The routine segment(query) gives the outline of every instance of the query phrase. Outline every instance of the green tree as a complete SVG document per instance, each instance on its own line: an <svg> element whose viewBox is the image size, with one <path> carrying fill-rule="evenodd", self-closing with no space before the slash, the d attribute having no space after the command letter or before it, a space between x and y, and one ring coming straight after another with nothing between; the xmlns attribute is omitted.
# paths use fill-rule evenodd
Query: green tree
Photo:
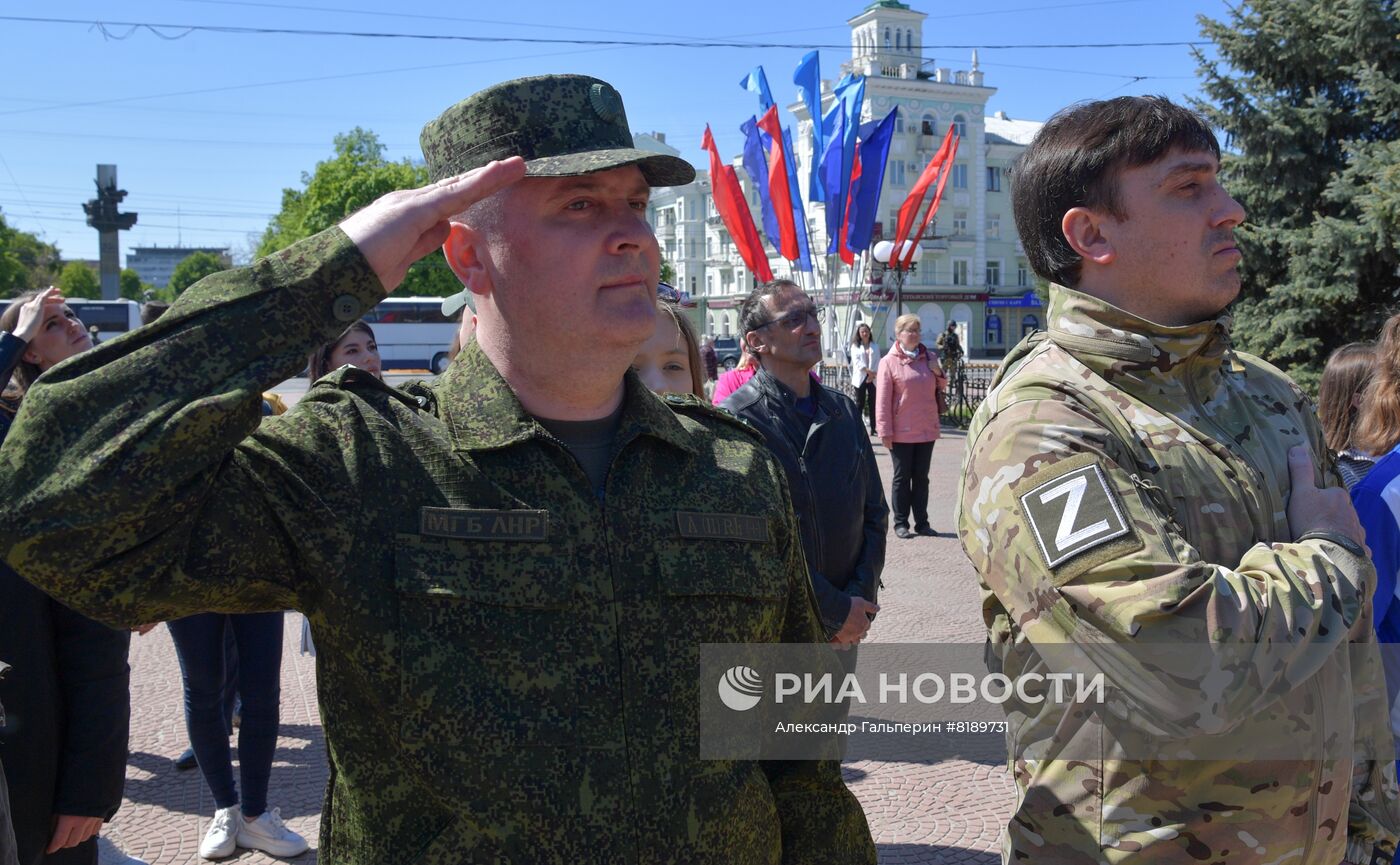
<svg viewBox="0 0 1400 865"><path fill-rule="evenodd" d="M205 277L228 269L228 264L220 256L207 252L195 252L183 259L177 264L167 285L167 294L170 299L176 297L187 288Z"/></svg>
<svg viewBox="0 0 1400 865"><path fill-rule="evenodd" d="M317 164L311 173L302 172L302 189L283 189L281 210L270 220L255 255L264 256L335 225L347 216L389 192L421 186L428 182L427 169L406 159L396 162L384 159L384 146L372 131L357 127L347 133L336 135L333 142L334 156ZM446 296L462 289L440 253L435 253L414 264L396 293L402 296L415 295Z"/></svg>
<svg viewBox="0 0 1400 865"><path fill-rule="evenodd" d="M1228 24L1201 17L1203 32L1217 44L1218 60L1196 52L1206 98L1195 106L1228 135L1223 165L1226 185L1247 211L1247 223L1236 232L1243 254L1243 294L1236 307L1238 341L1247 349L1266 356L1312 390L1329 351L1349 341L1373 339L1400 296L1400 100L1400 24L1394 3L1374 0L1255 0L1233 7Z"/></svg>
<svg viewBox="0 0 1400 865"><path fill-rule="evenodd" d="M66 264L62 269L56 284L62 291L65 296L74 298L95 299L101 299L100 281L97 273L88 264L78 261L73 261Z"/></svg>
<svg viewBox="0 0 1400 865"><path fill-rule="evenodd" d="M60 253L57 248L42 241L35 235L9 226L0 214L0 297L12 297L32 288L40 288L56 282L62 265Z"/></svg>
<svg viewBox="0 0 1400 865"><path fill-rule="evenodd" d="M154 286L143 282L137 272L129 268L121 269L119 277L119 297L134 300L139 302L145 300L148 294L154 294Z"/></svg>
<svg viewBox="0 0 1400 865"><path fill-rule="evenodd" d="M663 259L660 268L660 280L674 286L676 283L676 271L674 266L670 261Z"/></svg>

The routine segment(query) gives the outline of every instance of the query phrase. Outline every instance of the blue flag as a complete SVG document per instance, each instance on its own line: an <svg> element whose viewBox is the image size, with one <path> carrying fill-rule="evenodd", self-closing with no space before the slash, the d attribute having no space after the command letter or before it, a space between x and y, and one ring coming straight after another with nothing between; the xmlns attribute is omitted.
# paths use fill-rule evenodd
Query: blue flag
<svg viewBox="0 0 1400 865"><path fill-rule="evenodd" d="M798 267L800 271L811 272L812 268L807 219L796 177L796 163L793 157L793 149L791 131L789 127L783 127L783 144L785 151L785 161L792 204L796 236L799 249Z"/></svg>
<svg viewBox="0 0 1400 865"><path fill-rule="evenodd" d="M752 116L740 127L746 137L742 157L743 165L756 187L761 207L763 229L767 239L776 249L779 242L779 232L775 206L770 197L768 171L765 155L767 146L758 127L756 118Z"/></svg>
<svg viewBox="0 0 1400 865"><path fill-rule="evenodd" d="M810 167L809 200L824 200L818 155L825 153L825 140L821 119L821 97L819 53L815 50L805 54L795 70L793 80L800 88L803 101L812 120L814 141L812 150L813 156Z"/></svg>
<svg viewBox="0 0 1400 865"><path fill-rule="evenodd" d="M761 108L760 113L767 111L774 103L763 67L759 65L740 81L741 86L757 94L759 98Z"/></svg>
<svg viewBox="0 0 1400 865"><path fill-rule="evenodd" d="M822 180L826 192L825 203L825 217L828 239L827 254L836 254L841 222L844 210L838 202L839 194L842 187L841 174L842 165L844 160L843 147L845 136L845 117L838 107L834 121L835 125L827 139L827 149L821 162Z"/></svg>
<svg viewBox="0 0 1400 865"><path fill-rule="evenodd" d="M869 246L877 213L889 149L899 108L895 106L883 121L866 125L861 131L862 176L851 203L847 243L848 248L855 252L863 251Z"/></svg>
<svg viewBox="0 0 1400 865"><path fill-rule="evenodd" d="M829 236L827 255L836 253L841 222L846 212L846 205L864 96L865 80L847 73L834 89L836 101L828 115L832 117L834 123L829 134L841 137L840 165L835 174L828 168L823 169L824 200L826 205ZM836 122L840 121L838 132Z"/></svg>

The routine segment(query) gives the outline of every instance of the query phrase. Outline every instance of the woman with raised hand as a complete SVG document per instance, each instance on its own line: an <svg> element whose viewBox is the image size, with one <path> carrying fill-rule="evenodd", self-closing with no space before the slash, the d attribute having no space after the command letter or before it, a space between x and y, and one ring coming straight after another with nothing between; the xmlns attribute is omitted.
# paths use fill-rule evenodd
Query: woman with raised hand
<svg viewBox="0 0 1400 865"><path fill-rule="evenodd" d="M91 865L98 860L97 836L103 822L112 818L122 802L129 723L128 633L106 627L64 607L0 563L0 660L11 667L0 680L4 723L0 725L0 758L9 792L19 865ZM29 385L54 366L93 347L90 335L58 289L52 287L16 297L0 317L0 389L5 393L0 414L1 443Z"/></svg>

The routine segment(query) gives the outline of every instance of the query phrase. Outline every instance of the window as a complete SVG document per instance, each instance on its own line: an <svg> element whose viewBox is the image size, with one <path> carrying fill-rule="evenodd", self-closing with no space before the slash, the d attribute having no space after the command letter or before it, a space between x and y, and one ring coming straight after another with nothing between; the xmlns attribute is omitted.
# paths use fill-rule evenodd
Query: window
<svg viewBox="0 0 1400 865"><path fill-rule="evenodd" d="M952 261L952 285L967 285L969 264L966 259L960 259Z"/></svg>
<svg viewBox="0 0 1400 865"><path fill-rule="evenodd" d="M954 189L967 189L967 168L966 164L954 164L952 169L951 184Z"/></svg>
<svg viewBox="0 0 1400 865"><path fill-rule="evenodd" d="M905 131L902 113L896 112L895 133L902 133Z"/></svg>
<svg viewBox="0 0 1400 865"><path fill-rule="evenodd" d="M693 296L696 292L697 278L693 274L689 279L690 292ZM710 331L713 331L713 319L711 316Z"/></svg>
<svg viewBox="0 0 1400 865"><path fill-rule="evenodd" d="M905 184L905 164L903 161L899 161L893 164L895 169L894 174L893 181L895 185L902 186Z"/></svg>
<svg viewBox="0 0 1400 865"><path fill-rule="evenodd" d="M1023 260L1017 262L1017 286L1023 288L1029 286L1029 277L1027 263Z"/></svg>
<svg viewBox="0 0 1400 865"><path fill-rule="evenodd" d="M895 44L896 50L902 50L903 46L903 30L896 30L895 39Z"/></svg>
<svg viewBox="0 0 1400 865"><path fill-rule="evenodd" d="M987 176L987 183L986 190L992 192L1001 192L1002 170L1000 167L990 166L986 168Z"/></svg>
<svg viewBox="0 0 1400 865"><path fill-rule="evenodd" d="M952 222L952 234L955 236L963 236L967 234L967 211L954 211Z"/></svg>
<svg viewBox="0 0 1400 865"><path fill-rule="evenodd" d="M706 242L706 259L712 259L715 257L714 248L714 237L707 237Z"/></svg>
<svg viewBox="0 0 1400 865"><path fill-rule="evenodd" d="M890 28L886 27L884 34L884 47L887 51L891 45L891 33Z"/></svg>
<svg viewBox="0 0 1400 865"><path fill-rule="evenodd" d="M1040 329L1040 323L1038 317L1033 314L1028 314L1023 317L1021 332L1022 337L1026 336Z"/></svg>
<svg viewBox="0 0 1400 865"><path fill-rule="evenodd" d="M937 134L936 129L937 120L932 114L924 114L921 120L921 128L922 134L931 136Z"/></svg>
<svg viewBox="0 0 1400 865"><path fill-rule="evenodd" d="M986 236L990 239L999 239L1000 235L1000 219L999 215L994 214L987 217Z"/></svg>
<svg viewBox="0 0 1400 865"><path fill-rule="evenodd" d="M677 199L676 210L676 217L682 221L684 218L684 199Z"/></svg>
<svg viewBox="0 0 1400 865"><path fill-rule="evenodd" d="M1002 321L998 314L993 312L988 314L985 321L985 343L989 346L999 346L1003 343L1002 330Z"/></svg>
<svg viewBox="0 0 1400 865"><path fill-rule="evenodd" d="M966 120L963 114L956 114L953 119L954 130L960 138L966 138Z"/></svg>
<svg viewBox="0 0 1400 865"><path fill-rule="evenodd" d="M994 260L987 260L985 273L986 277L986 285L990 287L1001 286L1001 272L1000 261Z"/></svg>

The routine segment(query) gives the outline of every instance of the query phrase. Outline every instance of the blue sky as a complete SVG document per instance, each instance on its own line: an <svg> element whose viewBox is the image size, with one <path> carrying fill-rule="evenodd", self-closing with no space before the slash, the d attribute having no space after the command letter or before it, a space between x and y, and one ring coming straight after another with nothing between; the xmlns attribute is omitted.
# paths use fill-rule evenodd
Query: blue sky
<svg viewBox="0 0 1400 865"><path fill-rule="evenodd" d="M527 0L501 4L406 5L350 0L157 0L146 2L10 0L0 15L106 21L103 26L0 20L5 35L0 74L9 85L0 94L0 206L8 222L58 245L66 258L96 258L97 233L84 225L80 203L92 196L96 163L116 163L138 225L122 236L123 255L134 245L216 245L246 254L280 203L281 192L331 153L331 137L359 125L377 132L392 158L420 158L416 137L423 123L476 89L510 78L555 72L585 73L609 80L622 92L633 131L661 131L696 165L706 164L698 142L708 121L726 160L738 153L738 124L756 110L756 99L737 84L753 66L763 63L780 105L796 96L790 77L805 48L560 45L506 39L563 39L683 42L732 40L820 46L823 76L835 79L849 51L848 20L865 4L827 0L723 0L682 4L612 0L606 4ZM936 45L1199 41L1198 14L1225 18L1223 0L995 0L943 5L915 1L912 8L926 12L923 52L940 66L967 68L970 50ZM1159 92L1177 99L1197 93L1196 63L1185 46L1084 49L983 49L979 53L986 84L999 89L987 107L1017 118L1042 119L1069 102L1115 95ZM466 35L489 41L452 41L184 31L174 27L134 28L114 22Z"/></svg>

